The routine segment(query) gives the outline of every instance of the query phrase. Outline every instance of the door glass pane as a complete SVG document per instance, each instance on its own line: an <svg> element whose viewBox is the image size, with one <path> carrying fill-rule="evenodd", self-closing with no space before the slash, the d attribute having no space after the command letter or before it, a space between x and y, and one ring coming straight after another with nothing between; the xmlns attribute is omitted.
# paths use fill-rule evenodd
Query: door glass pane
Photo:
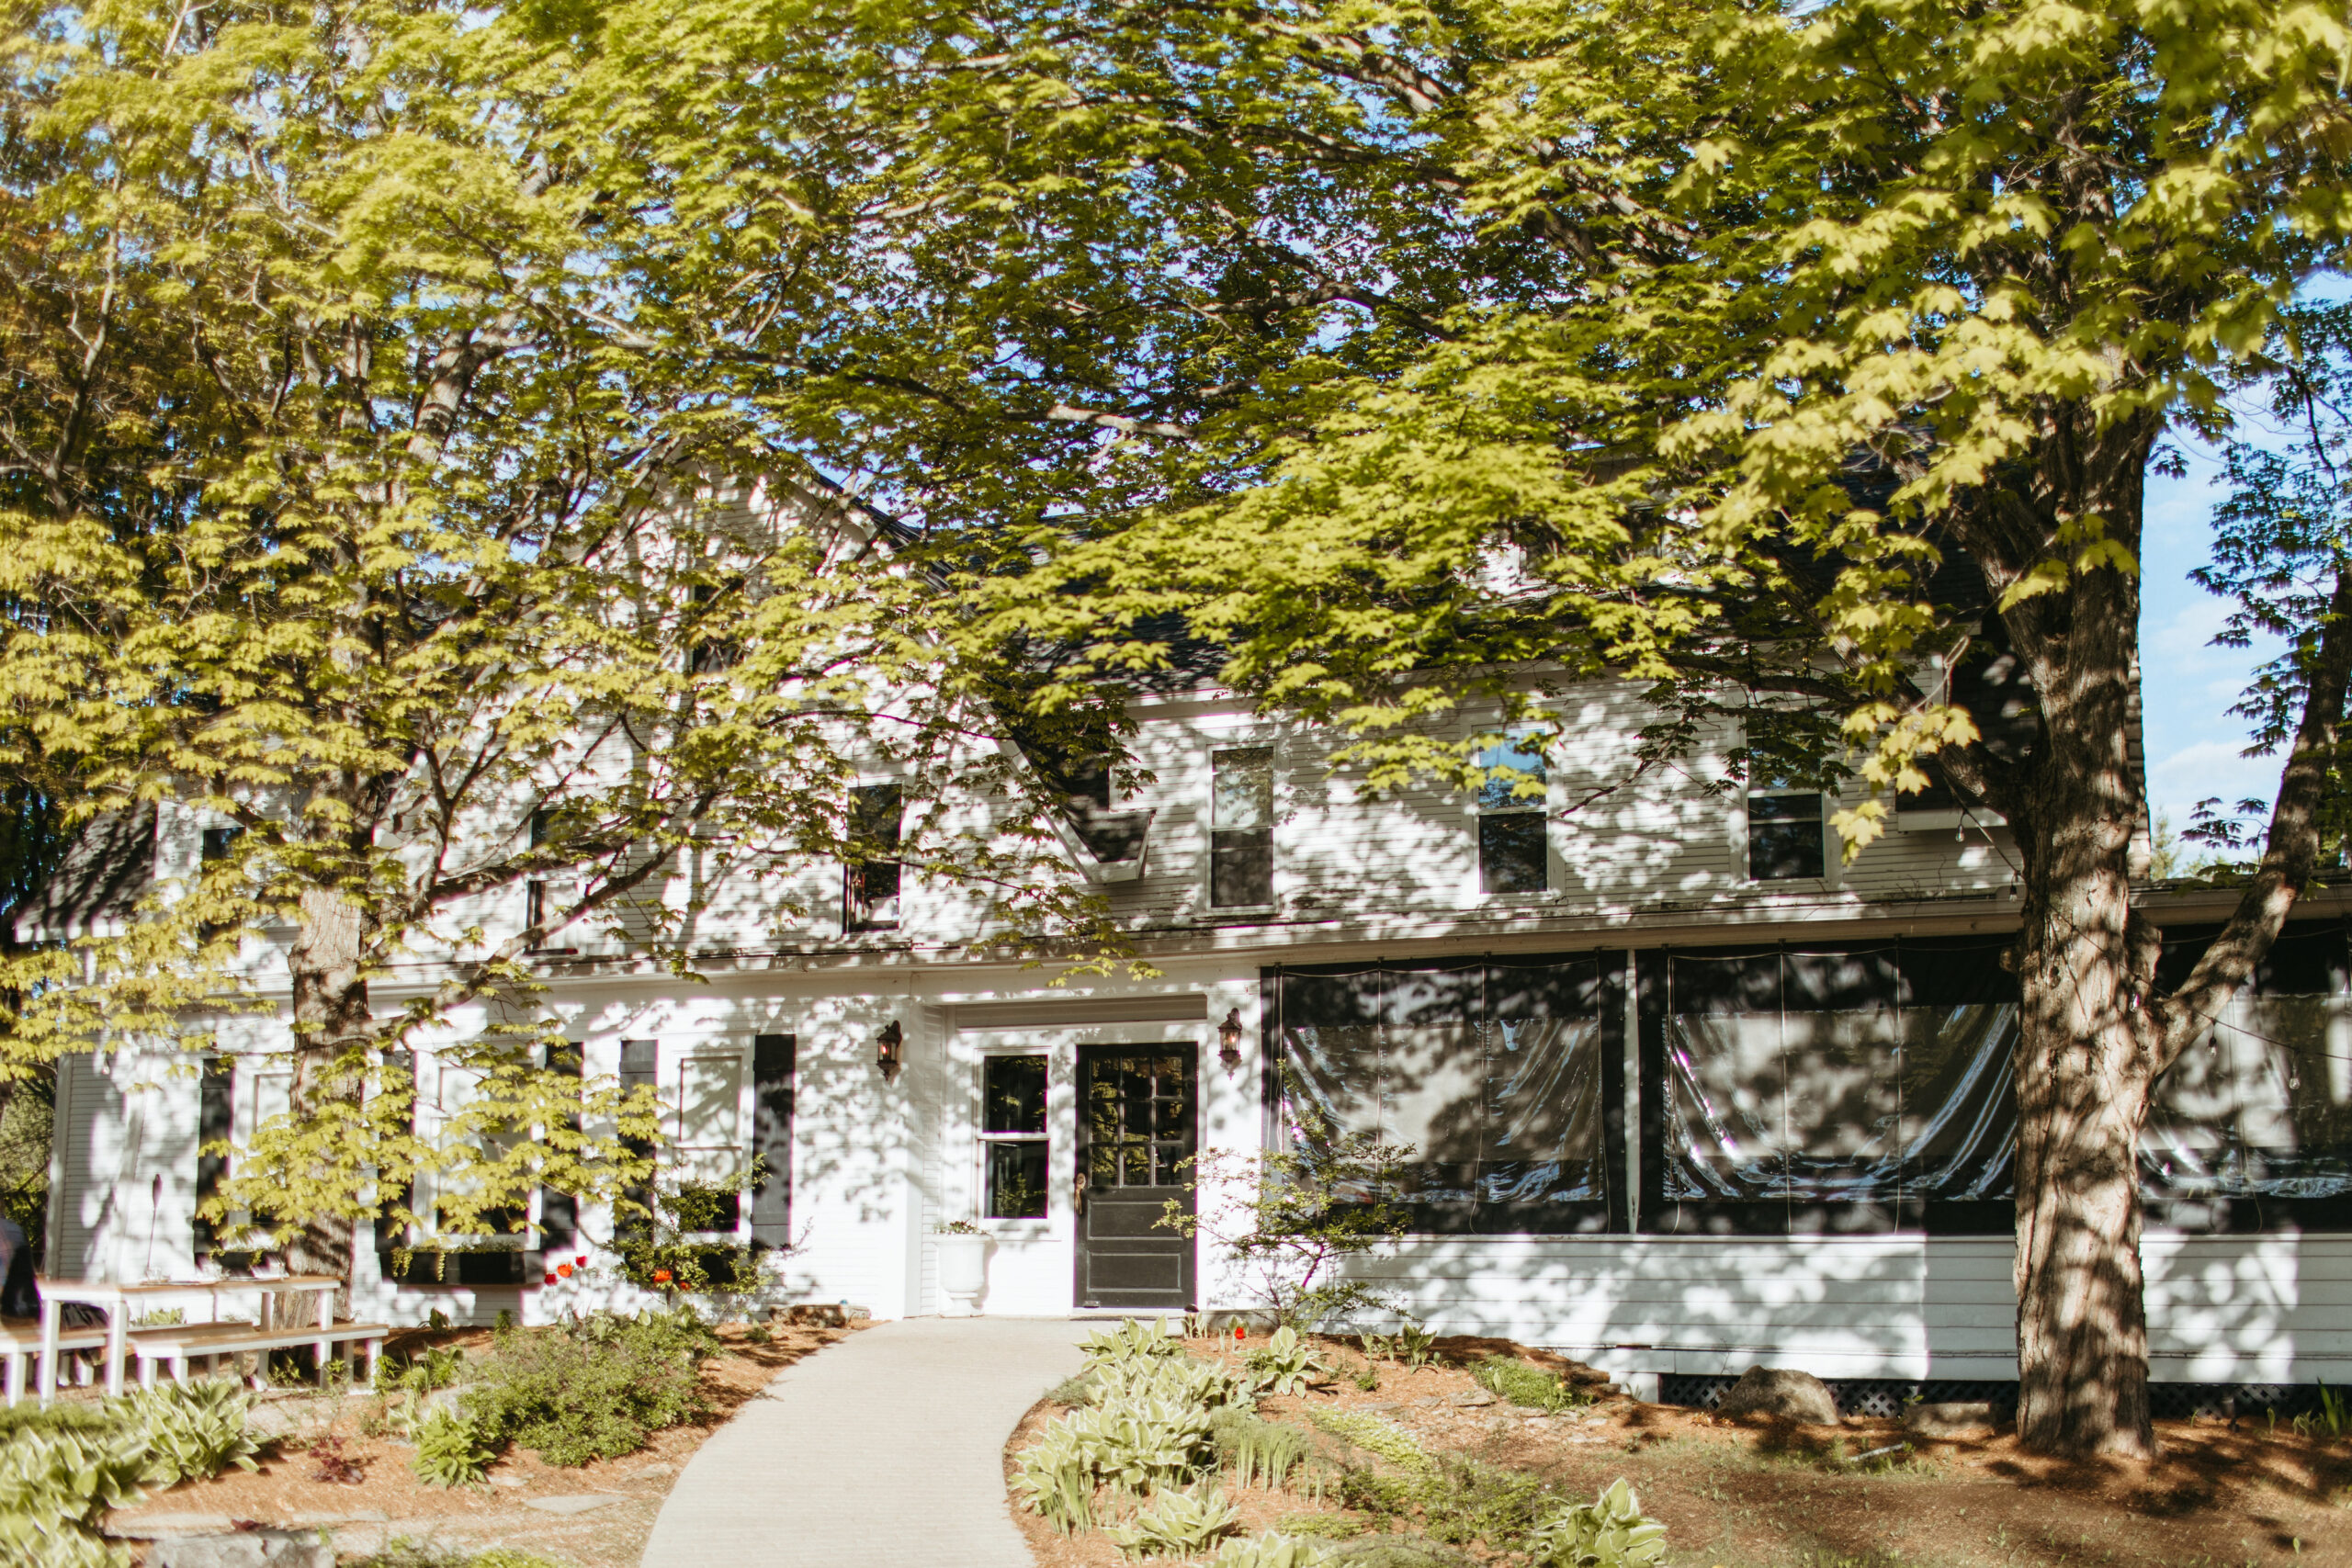
<svg viewBox="0 0 2352 1568"><path fill-rule="evenodd" d="M1046 1213L1047 1143L1043 1140L996 1141L987 1145L988 1215L996 1218L1044 1217Z"/></svg>
<svg viewBox="0 0 2352 1568"><path fill-rule="evenodd" d="M984 1131L992 1134L1042 1133L1046 1131L1046 1061L1044 1055L990 1056L984 1066Z"/></svg>

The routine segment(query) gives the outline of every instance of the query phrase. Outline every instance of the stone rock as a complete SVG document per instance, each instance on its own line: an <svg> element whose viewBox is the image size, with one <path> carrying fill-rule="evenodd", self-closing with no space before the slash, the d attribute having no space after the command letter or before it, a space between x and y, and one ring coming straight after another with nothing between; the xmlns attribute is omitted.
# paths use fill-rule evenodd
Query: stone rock
<svg viewBox="0 0 2352 1568"><path fill-rule="evenodd" d="M1461 1408L1480 1408L1493 1405L1498 1402L1495 1394L1484 1389L1472 1389L1458 1393L1452 1399L1454 1405Z"/></svg>
<svg viewBox="0 0 2352 1568"><path fill-rule="evenodd" d="M1724 1393L1715 1411L1722 1416L1762 1415L1814 1425L1835 1426L1841 1422L1832 1395L1821 1379L1801 1371L1752 1367Z"/></svg>
<svg viewBox="0 0 2352 1568"><path fill-rule="evenodd" d="M582 1514L619 1502L621 1498L609 1495L569 1495L524 1500L524 1506L543 1512L568 1517Z"/></svg>
<svg viewBox="0 0 2352 1568"><path fill-rule="evenodd" d="M1903 1424L1905 1432L1914 1436L1931 1438L1948 1438L1971 1435L1991 1428L1995 1423L1990 1402L1968 1402L1920 1403L1910 1405L1904 1414Z"/></svg>
<svg viewBox="0 0 2352 1568"><path fill-rule="evenodd" d="M1471 1559L1450 1549L1426 1540L1386 1536L1365 1536L1343 1542L1318 1561L1318 1568L1476 1568Z"/></svg>
<svg viewBox="0 0 2352 1568"><path fill-rule="evenodd" d="M529 1483L525 1476L501 1473L489 1476L488 1480L492 1486L514 1489L519 1489L527 1486Z"/></svg>
<svg viewBox="0 0 2352 1568"><path fill-rule="evenodd" d="M846 1325L847 1314L843 1306L831 1303L805 1303L786 1308L772 1315L772 1321L779 1320L789 1325L839 1328Z"/></svg>
<svg viewBox="0 0 2352 1568"><path fill-rule="evenodd" d="M184 1513L160 1513L130 1517L114 1517L107 1518L106 1532L119 1539L135 1540L229 1531L233 1525L231 1517L224 1514Z"/></svg>
<svg viewBox="0 0 2352 1568"><path fill-rule="evenodd" d="M334 1548L315 1531L254 1529L226 1533L167 1537L157 1541L148 1559L151 1568L334 1568Z"/></svg>

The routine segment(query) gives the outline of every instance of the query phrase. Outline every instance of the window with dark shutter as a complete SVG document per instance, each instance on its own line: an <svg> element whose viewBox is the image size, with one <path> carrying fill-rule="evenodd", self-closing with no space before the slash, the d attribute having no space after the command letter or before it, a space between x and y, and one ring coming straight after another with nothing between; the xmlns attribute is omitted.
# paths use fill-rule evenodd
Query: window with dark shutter
<svg viewBox="0 0 2352 1568"><path fill-rule="evenodd" d="M751 1151L760 1168L752 1197L751 1242L754 1248L786 1247L791 1244L790 1226L793 1120L795 1105L796 1040L793 1035L766 1034L755 1036L753 1051L753 1091L754 1122Z"/></svg>
<svg viewBox="0 0 2352 1568"><path fill-rule="evenodd" d="M1216 908L1263 907L1272 904L1272 753L1271 748L1253 748L1214 752L1211 813L1210 904Z"/></svg>
<svg viewBox="0 0 2352 1568"><path fill-rule="evenodd" d="M580 1237L577 1197L544 1186L540 1190L540 1246L546 1252L560 1252L577 1247ZM548 1046L547 1070L577 1080L584 1077L584 1050L578 1043L560 1043ZM575 1134L581 1130L580 1117L567 1118L566 1130Z"/></svg>

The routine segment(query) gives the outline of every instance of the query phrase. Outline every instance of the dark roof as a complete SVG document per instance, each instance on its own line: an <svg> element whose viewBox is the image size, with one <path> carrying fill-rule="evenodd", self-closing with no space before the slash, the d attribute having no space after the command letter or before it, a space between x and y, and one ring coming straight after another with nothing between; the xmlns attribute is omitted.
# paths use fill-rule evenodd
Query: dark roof
<svg viewBox="0 0 2352 1568"><path fill-rule="evenodd" d="M153 883L158 811L151 805L101 814L85 825L64 852L59 868L41 891L20 905L15 915L17 940L28 942L85 935L109 922L128 919Z"/></svg>

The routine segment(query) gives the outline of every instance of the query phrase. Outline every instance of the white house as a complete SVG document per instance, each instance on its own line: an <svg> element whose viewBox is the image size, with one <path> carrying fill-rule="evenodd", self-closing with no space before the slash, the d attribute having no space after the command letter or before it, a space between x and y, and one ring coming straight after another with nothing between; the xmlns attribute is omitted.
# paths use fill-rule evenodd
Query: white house
<svg viewBox="0 0 2352 1568"><path fill-rule="evenodd" d="M2015 986L1996 959L2018 918L2012 841L1998 821L1924 809L1841 868L1817 793L1720 789L1721 761L1704 755L1573 808L1625 770L1645 709L1634 683L1587 682L1556 698L1567 738L1541 758L1545 801L1427 791L1370 799L1328 761L1334 743L1202 682L1136 699L1136 758L1155 781L1076 823L1069 842L1159 977L1068 982L1003 954L953 892L835 867L805 917L782 920L756 889L695 888L693 985L611 939L583 934L537 965L587 1074L657 1085L673 1120L673 1158L732 1170L763 1155L771 1179L741 1199L737 1235L783 1246L782 1292L891 1317L940 1312L935 1226L970 1218L990 1237L984 1313L1017 1314L1247 1308L1220 1256L1149 1224L1183 1189L1174 1165L1200 1147L1249 1148L1288 1134L1284 1083L1340 1121L1415 1146L1414 1235L1371 1269L1433 1327L1546 1345L1686 1398L1756 1362L1803 1367L1856 1390L2014 1380L2009 1183ZM2171 1077L2147 1152L2149 1297L2155 1375L2180 1400L2227 1385L2352 1381L2352 971L2344 894L2309 898L2256 989ZM243 1137L287 1098L284 1024L258 1017L223 1025L227 1065L205 1070L128 1052L71 1058L61 1071L49 1270L152 1278L192 1271L203 1136ZM393 1321L543 1314L583 1298L545 1270L599 1249L601 1216L547 1195L516 1252L459 1256L446 1280L384 1278L391 1252L362 1248L356 1295ZM39 919L51 936L120 915L143 881L187 875L201 856L202 821L171 811L110 826ZM2218 896L2186 891L2159 900L2180 956L2227 911ZM415 1064L427 1122L465 1092L425 1043ZM382 1006L434 979L424 963L373 986ZM525 889L487 899L479 917L519 930ZM450 1021L453 1039L492 1021L480 1007Z"/></svg>

